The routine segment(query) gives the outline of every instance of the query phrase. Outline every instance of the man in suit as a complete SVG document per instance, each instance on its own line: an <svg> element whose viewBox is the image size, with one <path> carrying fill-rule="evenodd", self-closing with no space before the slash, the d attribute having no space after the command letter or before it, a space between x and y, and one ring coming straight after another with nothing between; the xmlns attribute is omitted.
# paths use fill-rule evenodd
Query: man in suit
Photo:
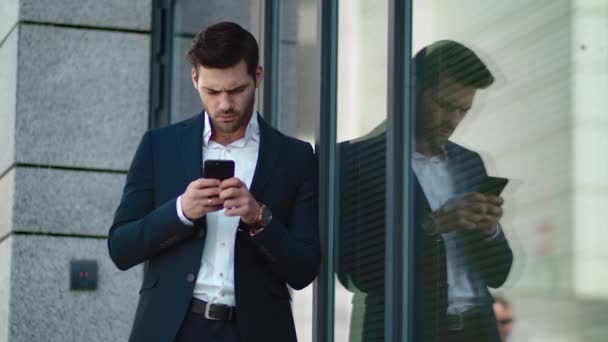
<svg viewBox="0 0 608 342"><path fill-rule="evenodd" d="M487 175L483 162L478 154L450 141L449 138L471 107L477 90L489 87L495 80L485 64L472 50L455 41L439 41L423 49L414 58L415 125L410 175L413 186L413 235L415 239L413 313L414 341L499 341L492 309L492 298L487 287L499 287L507 278L512 262L512 253L499 223L502 213L502 197L477 193L477 186ZM343 285L354 292L352 322L361 321L362 330L351 334L351 341L384 341L384 213L385 199L386 139L385 130L381 128L358 140L340 144L341 168L341 195L338 276Z"/></svg>
<svg viewBox="0 0 608 342"><path fill-rule="evenodd" d="M320 247L317 224L317 163L310 144L285 136L270 126L254 111L255 91L262 81L263 70L258 61L258 45L251 33L234 23L223 22L210 26L195 37L187 56L192 65L192 82L200 97L205 110L192 118L176 124L145 132L130 167L122 197L109 233L108 245L111 258L121 271L146 262L139 302L130 337L132 342L167 341L297 341L287 285L299 290L311 283L317 275L320 261ZM229 159L235 162L235 176L222 181L202 176L203 162L212 159Z"/></svg>

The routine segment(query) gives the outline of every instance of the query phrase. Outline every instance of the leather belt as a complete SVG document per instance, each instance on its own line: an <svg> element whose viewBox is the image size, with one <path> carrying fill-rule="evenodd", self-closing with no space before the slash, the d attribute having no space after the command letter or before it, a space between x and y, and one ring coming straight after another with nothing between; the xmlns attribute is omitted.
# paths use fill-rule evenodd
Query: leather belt
<svg viewBox="0 0 608 342"><path fill-rule="evenodd" d="M477 312L473 312L469 313L465 313L455 314L447 314L444 321L445 328L450 331L459 331L463 330L468 327L473 326L477 326L481 321L481 315Z"/></svg>
<svg viewBox="0 0 608 342"><path fill-rule="evenodd" d="M193 297L190 307L190 311L204 316L206 319L215 320L226 320L230 321L235 319L236 312L236 308L234 307L221 304L213 304L194 298Z"/></svg>

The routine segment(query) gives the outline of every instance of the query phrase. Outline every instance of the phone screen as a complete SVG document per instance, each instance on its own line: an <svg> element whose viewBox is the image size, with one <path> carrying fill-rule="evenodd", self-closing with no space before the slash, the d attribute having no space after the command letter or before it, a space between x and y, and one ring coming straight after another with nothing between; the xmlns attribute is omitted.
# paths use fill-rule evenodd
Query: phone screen
<svg viewBox="0 0 608 342"><path fill-rule="evenodd" d="M205 178L209 178L216 179L222 181L229 178L234 177L234 172L235 164L233 160L206 160L204 164L204 168L203 172Z"/></svg>
<svg viewBox="0 0 608 342"><path fill-rule="evenodd" d="M495 177L486 177L480 181L475 191L486 195L490 195L499 196L500 194L506 186L509 181L507 178Z"/></svg>

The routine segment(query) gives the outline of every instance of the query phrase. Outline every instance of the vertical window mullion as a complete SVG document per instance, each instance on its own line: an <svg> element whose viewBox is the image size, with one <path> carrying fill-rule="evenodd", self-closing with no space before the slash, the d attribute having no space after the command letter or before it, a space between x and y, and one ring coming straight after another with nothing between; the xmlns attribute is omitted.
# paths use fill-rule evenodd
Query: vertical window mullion
<svg viewBox="0 0 608 342"><path fill-rule="evenodd" d="M150 69L149 114L149 128L161 127L170 123L171 93L171 79L173 28L174 0L154 0L152 8L152 29L151 38Z"/></svg>
<svg viewBox="0 0 608 342"><path fill-rule="evenodd" d="M317 154L319 158L319 217L320 235L323 251L323 259L319 275L314 286L314 310L313 341L318 342L332 342L334 338L334 319L335 291L334 270L335 258L334 254L336 211L336 203L335 196L337 192L336 147L337 99L337 54L338 7L337 0L319 0L318 27L320 46L320 103Z"/></svg>
<svg viewBox="0 0 608 342"><path fill-rule="evenodd" d="M413 103L410 89L411 61L412 0L389 0L388 75L387 122L386 219L386 254L385 263L386 271L385 294L385 341L412 341L411 321L413 278L413 258L412 203L410 199L410 176L411 122Z"/></svg>
<svg viewBox="0 0 608 342"><path fill-rule="evenodd" d="M265 73L263 85L264 89L263 94L263 114L266 121L273 127L278 127L278 99L279 93L278 88L279 66L279 56L280 40L279 36L280 26L280 0L266 0L264 4L264 73Z"/></svg>

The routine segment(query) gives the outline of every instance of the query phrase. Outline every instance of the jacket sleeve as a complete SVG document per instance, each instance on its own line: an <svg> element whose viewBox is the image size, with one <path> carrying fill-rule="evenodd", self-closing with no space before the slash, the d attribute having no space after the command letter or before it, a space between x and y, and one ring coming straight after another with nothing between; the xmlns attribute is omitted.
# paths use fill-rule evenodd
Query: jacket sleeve
<svg viewBox="0 0 608 342"><path fill-rule="evenodd" d="M482 237L479 233L475 233L476 235L473 244L473 254L479 268L481 278L487 286L494 288L500 287L506 280L510 271L513 261L513 255L503 230L499 226L498 234L489 238ZM487 176L487 172L484 164L479 154L475 153L475 157L478 161L482 168L483 176Z"/></svg>
<svg viewBox="0 0 608 342"><path fill-rule="evenodd" d="M300 163L300 178L294 203L286 225L274 219L259 233L250 238L266 257L273 271L294 289L302 289L312 282L318 274L321 256L321 251L318 230L318 176L317 161L310 145L306 144L305 159Z"/></svg>
<svg viewBox="0 0 608 342"><path fill-rule="evenodd" d="M474 257L477 261L481 277L487 286L494 288L500 287L506 281L512 265L513 259L513 255L503 231L500 228L498 234L490 238L486 238L478 237L473 250Z"/></svg>
<svg viewBox="0 0 608 342"><path fill-rule="evenodd" d="M195 233L197 228L185 226L180 220L177 214L175 198L160 204L155 203L154 185L153 138L150 131L143 136L128 172L121 200L115 214L113 223L109 231L108 244L110 257L119 269L125 270L149 259Z"/></svg>

